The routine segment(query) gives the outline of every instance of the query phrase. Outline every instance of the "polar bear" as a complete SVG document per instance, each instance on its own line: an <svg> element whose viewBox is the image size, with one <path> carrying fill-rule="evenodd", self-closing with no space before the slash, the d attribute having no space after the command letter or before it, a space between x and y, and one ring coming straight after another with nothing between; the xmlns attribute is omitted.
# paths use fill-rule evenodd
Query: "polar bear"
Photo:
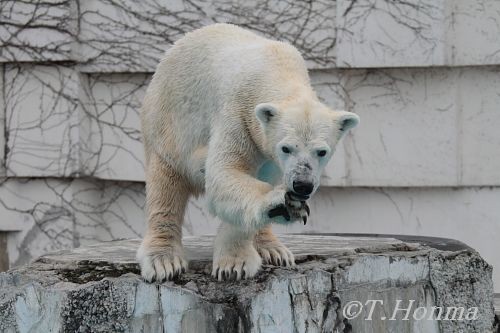
<svg viewBox="0 0 500 333"><path fill-rule="evenodd" d="M272 234L271 223L306 222L309 211L306 201L318 188L321 174L342 135L360 121L357 115L343 111L333 111L319 101L311 86L305 63L298 51L287 43L270 40L231 24L214 24L187 34L170 48L159 64L146 93L141 113L142 132L146 158L146 192L147 230L137 254L143 278L148 281L171 279L186 270L187 264L183 254L181 231L186 204L190 196L205 193L210 212L221 220L214 246L212 275L220 280L250 278L256 274L263 263L288 266L294 265L294 255Z"/></svg>

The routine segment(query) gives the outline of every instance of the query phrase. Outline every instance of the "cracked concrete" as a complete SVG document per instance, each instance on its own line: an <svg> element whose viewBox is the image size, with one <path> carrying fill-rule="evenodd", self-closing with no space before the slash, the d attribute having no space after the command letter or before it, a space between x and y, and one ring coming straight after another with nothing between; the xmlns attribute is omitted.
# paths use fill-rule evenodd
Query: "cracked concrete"
<svg viewBox="0 0 500 333"><path fill-rule="evenodd" d="M293 268L280 268L265 266L255 279L238 282L218 282L209 276L212 236L186 238L184 242L190 259L189 272L173 281L160 284L149 284L142 281L134 257L139 240L113 241L46 255L29 265L0 274L0 332L288 332L492 332L494 323L493 296L491 268L473 249L452 240L427 238L399 238L359 236L343 237L328 235L282 235L282 239L297 256L297 266ZM417 320L410 315L409 320L382 320L383 314L391 314L399 299L406 304L414 299L413 307L452 306L477 307L479 316L476 320L449 321ZM365 307L360 316L354 319L345 318L343 308L352 301L364 302L375 299L384 302L372 312L372 320L366 320L369 310Z"/></svg>

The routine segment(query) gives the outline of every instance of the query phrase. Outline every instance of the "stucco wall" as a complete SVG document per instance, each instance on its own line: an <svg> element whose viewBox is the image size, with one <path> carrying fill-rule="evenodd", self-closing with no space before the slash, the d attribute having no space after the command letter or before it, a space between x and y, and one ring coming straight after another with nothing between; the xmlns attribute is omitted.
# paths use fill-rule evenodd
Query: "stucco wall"
<svg viewBox="0 0 500 333"><path fill-rule="evenodd" d="M140 236L144 228L143 156L140 138L138 112L146 86L158 60L171 43L188 31L215 22L232 22L295 45L306 58L312 80L321 98L331 106L357 112L363 121L341 144L324 177L324 187L313 200L311 223L304 227L298 225L278 231L402 233L456 238L476 248L494 267L495 289L500 290L499 258L500 210L500 2L492 0L429 0L391 1L387 0L331 1L246 1L214 0L210 1L54 0L23 2L5 0L0 3L0 171L4 177L0 185L0 232L7 231L9 262L13 265L21 264L47 251L103 240ZM210 217L201 199L191 202L186 217L185 233L192 235L215 232L217 221Z"/></svg>

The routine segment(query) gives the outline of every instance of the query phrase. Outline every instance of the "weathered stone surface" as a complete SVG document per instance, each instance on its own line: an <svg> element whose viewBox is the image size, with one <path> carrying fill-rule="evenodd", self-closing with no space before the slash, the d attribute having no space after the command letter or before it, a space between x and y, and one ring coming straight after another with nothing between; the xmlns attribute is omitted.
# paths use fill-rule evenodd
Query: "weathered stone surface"
<svg viewBox="0 0 500 333"><path fill-rule="evenodd" d="M4 77L3 72L0 76L0 133L0 177L4 177L6 172L5 167L5 146L6 142L5 131L5 106L4 81ZM0 66L0 70L4 71L3 70L3 66Z"/></svg>
<svg viewBox="0 0 500 333"><path fill-rule="evenodd" d="M173 281L160 284L147 284L140 279L134 257L138 240L128 240L109 242L43 256L31 265L0 274L0 332L343 332L490 332L494 324L493 295L490 266L475 251L460 243L444 239L371 237L367 236L345 237L326 235L289 235L281 237L297 256L297 266L293 268L277 268L266 265L256 278L239 282L218 282L209 276L212 237L189 237L184 240L190 260L189 272ZM391 316L398 300L407 306L414 299L413 308L439 306L478 307L478 319L457 321L415 320L411 311L409 320L382 320L383 315ZM365 307L361 315L351 321L345 317L343 309L351 300L364 303L368 300L381 300L384 304L374 308L372 320L366 320L369 309ZM402 313L397 313L396 318L402 319Z"/></svg>
<svg viewBox="0 0 500 333"><path fill-rule="evenodd" d="M446 50L446 31L444 21L446 14L447 1L422 0L417 3L413 1L363 0L358 1L341 0L337 1L337 34L338 38L337 53L338 67L374 67L421 66L444 65L444 57Z"/></svg>
<svg viewBox="0 0 500 333"><path fill-rule="evenodd" d="M258 1L216 0L209 1L149 0L140 2L127 0L81 1L79 18L80 26L78 57L82 63L82 69L89 72L114 71L136 72L153 71L166 49L186 33L206 25L221 22L234 23L261 33L269 37L288 41L297 46L304 55L310 67L334 67L335 27L335 1L316 0L312 2L302 1L278 1L274 0Z"/></svg>
<svg viewBox="0 0 500 333"><path fill-rule="evenodd" d="M411 1L365 0L354 1L346 0L337 0L336 30L337 42L336 46L337 66L353 68L360 67L460 66L498 64L500 56L499 43L500 28L498 14L500 3L494 0L469 1L465 0L449 0L435 1L431 0Z"/></svg>
<svg viewBox="0 0 500 333"><path fill-rule="evenodd" d="M78 20L77 13L78 1L70 0L35 0L29 1L1 0L0 5L0 62L32 61L36 62L72 60L71 51L77 32Z"/></svg>
<svg viewBox="0 0 500 333"><path fill-rule="evenodd" d="M32 61L38 62L70 60L79 62L85 72L135 72L152 71L167 48L184 34L202 26L218 22L228 22L238 24L271 37L292 42L304 55L310 68L348 67L352 68L418 66L457 66L498 64L500 58L499 43L499 2L495 0L431 0L409 1L370 0L302 1L275 0L257 1L223 0L200 1L156 0L133 1L129 0L41 0L23 1L3 0L0 4L0 62Z"/></svg>
<svg viewBox="0 0 500 333"><path fill-rule="evenodd" d="M7 143L6 162L7 176L14 177L31 176L40 177L59 176L64 177L75 176L79 170L78 145L80 141L79 134L79 100L78 96L79 84L79 75L72 67L64 66L53 66L26 64L10 64L5 66L5 84L4 88L5 96Z"/></svg>

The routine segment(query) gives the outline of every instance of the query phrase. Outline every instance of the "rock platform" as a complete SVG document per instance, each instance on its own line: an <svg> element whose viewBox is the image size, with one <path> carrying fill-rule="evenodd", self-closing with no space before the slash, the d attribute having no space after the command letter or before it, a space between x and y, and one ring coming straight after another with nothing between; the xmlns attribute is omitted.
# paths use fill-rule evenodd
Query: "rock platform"
<svg viewBox="0 0 500 333"><path fill-rule="evenodd" d="M183 240L190 260L189 271L174 281L150 284L141 279L134 255L140 240L112 241L45 255L29 265L0 274L0 332L285 332L426 332L493 332L494 324L492 268L476 251L459 242L447 239L404 236L370 235L281 235L280 239L295 253L297 265L293 268L265 266L254 279L237 282L219 282L210 277L213 236L189 237ZM465 312L462 319L443 318L450 307L462 307ZM429 318L438 307L443 310L441 319Z"/></svg>

